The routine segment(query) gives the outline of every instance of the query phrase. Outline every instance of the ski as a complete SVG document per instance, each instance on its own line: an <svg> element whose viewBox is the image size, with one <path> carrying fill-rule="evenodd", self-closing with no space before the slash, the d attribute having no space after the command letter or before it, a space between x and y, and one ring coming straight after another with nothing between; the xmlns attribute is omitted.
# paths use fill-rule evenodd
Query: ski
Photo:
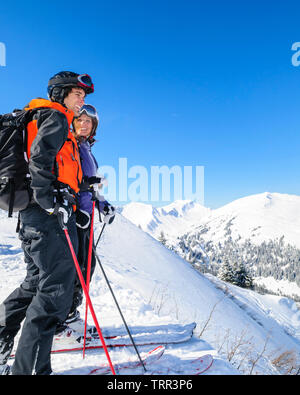
<svg viewBox="0 0 300 395"><path fill-rule="evenodd" d="M191 362L191 366L193 369L195 375L199 375L207 371L212 365L214 360L212 355L211 354L207 354ZM189 373L192 374L194 373Z"/></svg>
<svg viewBox="0 0 300 395"><path fill-rule="evenodd" d="M170 363L167 358L166 360L165 358L163 366L159 365L158 366L154 366L148 370L148 374L155 375L188 375L193 376L202 374L209 370L212 365L214 360L212 354L206 354L194 359L182 360L179 362L173 363L171 359Z"/></svg>
<svg viewBox="0 0 300 395"><path fill-rule="evenodd" d="M172 324L168 325L146 326L139 326L131 328L132 333L136 346L161 345L182 343L191 339L193 335L193 331L196 326L195 322L187 325ZM83 351L83 336L79 336L76 338L71 336L64 338L54 337L51 354ZM116 347L129 347L133 346L131 341L125 329L121 328L105 328L103 332L105 340L106 346L111 348ZM100 340L94 335L89 335L86 345L86 350L93 350L102 349L103 347ZM10 358L14 358L14 354L12 354Z"/></svg>
<svg viewBox="0 0 300 395"><path fill-rule="evenodd" d="M136 346L143 346L161 344L173 344L182 343L187 341L191 339L192 334L190 334L185 336L173 338L166 339L159 336L153 337L151 340L150 336L148 339L134 339ZM64 343L66 344L55 342L54 340L51 353L63 353L68 352L83 351L83 343L82 341L70 344ZM129 338L114 338L112 339L106 339L106 346L111 348L116 347L129 347L133 346L133 345ZM92 339L93 340L87 341L85 349L88 350L94 350L103 348L100 340Z"/></svg>
<svg viewBox="0 0 300 395"><path fill-rule="evenodd" d="M154 331L150 331L154 328L150 327L134 327L133 334L135 344L138 346L154 345L159 344L161 345L182 343L190 340L193 335L193 330L196 324L195 323L180 327L176 326L178 332L174 331L174 327L169 328L169 334L167 329L168 325L164 326L156 326ZM54 338L52 349L51 353L61 353L77 351L83 351L83 337L80 335L77 339L73 338ZM106 329L105 343L107 347L131 347L133 345L128 335L126 336L121 330L115 332L124 334L115 336L113 331L108 332ZM94 350L103 348L101 341L94 336L90 336L87 341L85 349L88 350ZM141 330L141 333L138 333L137 328Z"/></svg>
<svg viewBox="0 0 300 395"><path fill-rule="evenodd" d="M207 371L212 365L214 360L212 355L210 354L207 354L195 359L183 361L182 362L179 369L177 367L168 369L168 374L174 374L195 375L200 375Z"/></svg>
<svg viewBox="0 0 300 395"><path fill-rule="evenodd" d="M141 356L143 363L146 368L155 363L161 358L165 350L164 346L158 346L158 347ZM141 362L138 360L131 360L119 363L114 365L115 371L120 374L127 372L129 372L129 370L138 368L142 366ZM104 375L111 374L110 367L106 364L101 366L100 366L91 370L87 375Z"/></svg>
<svg viewBox="0 0 300 395"><path fill-rule="evenodd" d="M212 354L207 354L198 358L189 360L182 361L179 368L178 367L168 368L168 374L177 375L200 375L204 373L210 369L212 365L214 360ZM160 359L163 354L165 350L163 346L159 346L142 357L142 360L147 370L147 373L152 375L165 373L167 372L160 371L160 368L156 369L155 363ZM115 369L118 374L137 374L137 370L141 365L140 361L128 361L113 365ZM108 365L103 365L91 370L87 375L107 375L112 373ZM144 373L142 371L138 371L139 375Z"/></svg>
<svg viewBox="0 0 300 395"><path fill-rule="evenodd" d="M179 324L156 325L150 326L134 326L130 327L130 331L132 335L151 334L157 333L161 335L166 334L166 335L181 334L193 332L196 326L196 322L193 322L185 325ZM103 335L106 339L119 337L122 336L127 336L128 334L124 327L115 328L115 327L107 328L103 328ZM93 336L97 337L97 334L93 335Z"/></svg>

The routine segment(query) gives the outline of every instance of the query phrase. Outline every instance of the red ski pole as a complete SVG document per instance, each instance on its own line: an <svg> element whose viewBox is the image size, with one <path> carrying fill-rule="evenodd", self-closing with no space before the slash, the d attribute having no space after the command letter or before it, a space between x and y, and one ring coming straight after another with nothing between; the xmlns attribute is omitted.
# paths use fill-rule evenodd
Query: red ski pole
<svg viewBox="0 0 300 395"><path fill-rule="evenodd" d="M72 244L67 228L64 226L63 228L73 259L79 279L83 290L94 322L99 336L104 350L111 370L113 375L117 375L116 374L114 367L112 363L105 343L99 324L92 304L82 273Z"/></svg>
<svg viewBox="0 0 300 395"><path fill-rule="evenodd" d="M86 283L87 291L89 292L90 281L91 273L91 262L92 258L93 242L93 233L94 219L95 201L93 201L92 214L91 221L91 225L89 241L88 257L87 268L87 274ZM87 324L88 304L86 300L85 316L84 337L83 354L83 358L85 357L86 341Z"/></svg>

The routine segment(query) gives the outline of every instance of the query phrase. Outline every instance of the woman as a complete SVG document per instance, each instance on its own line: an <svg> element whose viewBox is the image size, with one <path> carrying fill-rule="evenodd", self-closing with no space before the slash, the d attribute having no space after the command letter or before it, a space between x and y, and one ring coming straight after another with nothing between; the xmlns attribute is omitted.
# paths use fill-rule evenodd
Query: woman
<svg viewBox="0 0 300 395"><path fill-rule="evenodd" d="M91 230L91 219L93 208L93 199L96 198L96 206L104 216L104 222L109 224L113 221L115 214L115 209L101 196L97 193L93 193L93 184L98 184L102 181L97 176L98 165L94 156L91 151L91 148L95 142L95 137L99 119L96 109L92 105L84 104L80 110L79 115L73 122L73 133L78 143L83 175L83 181L79 195L78 208L76 212L76 221L79 245L77 258L82 271L83 276L86 280L90 234ZM83 292L78 277L75 283L72 308L64 325L76 331L81 336L84 332L84 322L80 317L78 309L82 303L83 297ZM94 252L92 249L91 266L91 278L94 271L96 262ZM91 334L94 332L94 327L87 327Z"/></svg>

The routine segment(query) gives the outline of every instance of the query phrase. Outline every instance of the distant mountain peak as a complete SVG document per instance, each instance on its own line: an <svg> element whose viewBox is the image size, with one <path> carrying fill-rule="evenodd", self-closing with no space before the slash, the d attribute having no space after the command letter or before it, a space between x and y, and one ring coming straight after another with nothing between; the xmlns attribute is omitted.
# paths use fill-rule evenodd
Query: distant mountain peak
<svg viewBox="0 0 300 395"><path fill-rule="evenodd" d="M121 209L121 214L135 224L156 238L158 238L163 230L167 238L175 238L191 230L196 226L200 224L200 220L211 212L211 210L194 201L188 200L177 200L165 206L159 207L153 207L152 205L138 202L133 202L126 205Z"/></svg>
<svg viewBox="0 0 300 395"><path fill-rule="evenodd" d="M178 237L190 232L195 232L200 229L206 229L206 237L212 240L223 240L230 230L233 237L244 239L252 238L253 242L259 242L284 236L287 242L300 247L300 196L273 192L263 192L263 193L251 195L237 199L217 209L212 210L194 201L186 200L179 200L162 207L154 207L148 204L136 202L123 207L122 214L132 222L157 239L162 231L170 242L174 242Z"/></svg>

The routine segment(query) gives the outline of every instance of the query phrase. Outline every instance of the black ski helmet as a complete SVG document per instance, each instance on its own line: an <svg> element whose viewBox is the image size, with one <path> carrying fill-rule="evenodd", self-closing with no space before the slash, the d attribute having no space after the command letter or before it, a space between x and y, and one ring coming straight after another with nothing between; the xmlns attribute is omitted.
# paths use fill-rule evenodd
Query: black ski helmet
<svg viewBox="0 0 300 395"><path fill-rule="evenodd" d="M79 87L84 90L86 94L94 93L94 86L91 77L87 74L78 74L73 72L67 71L63 71L56 74L49 80L48 85L48 96L50 100L63 104L63 102L69 91L65 89L68 88L75 87Z"/></svg>

